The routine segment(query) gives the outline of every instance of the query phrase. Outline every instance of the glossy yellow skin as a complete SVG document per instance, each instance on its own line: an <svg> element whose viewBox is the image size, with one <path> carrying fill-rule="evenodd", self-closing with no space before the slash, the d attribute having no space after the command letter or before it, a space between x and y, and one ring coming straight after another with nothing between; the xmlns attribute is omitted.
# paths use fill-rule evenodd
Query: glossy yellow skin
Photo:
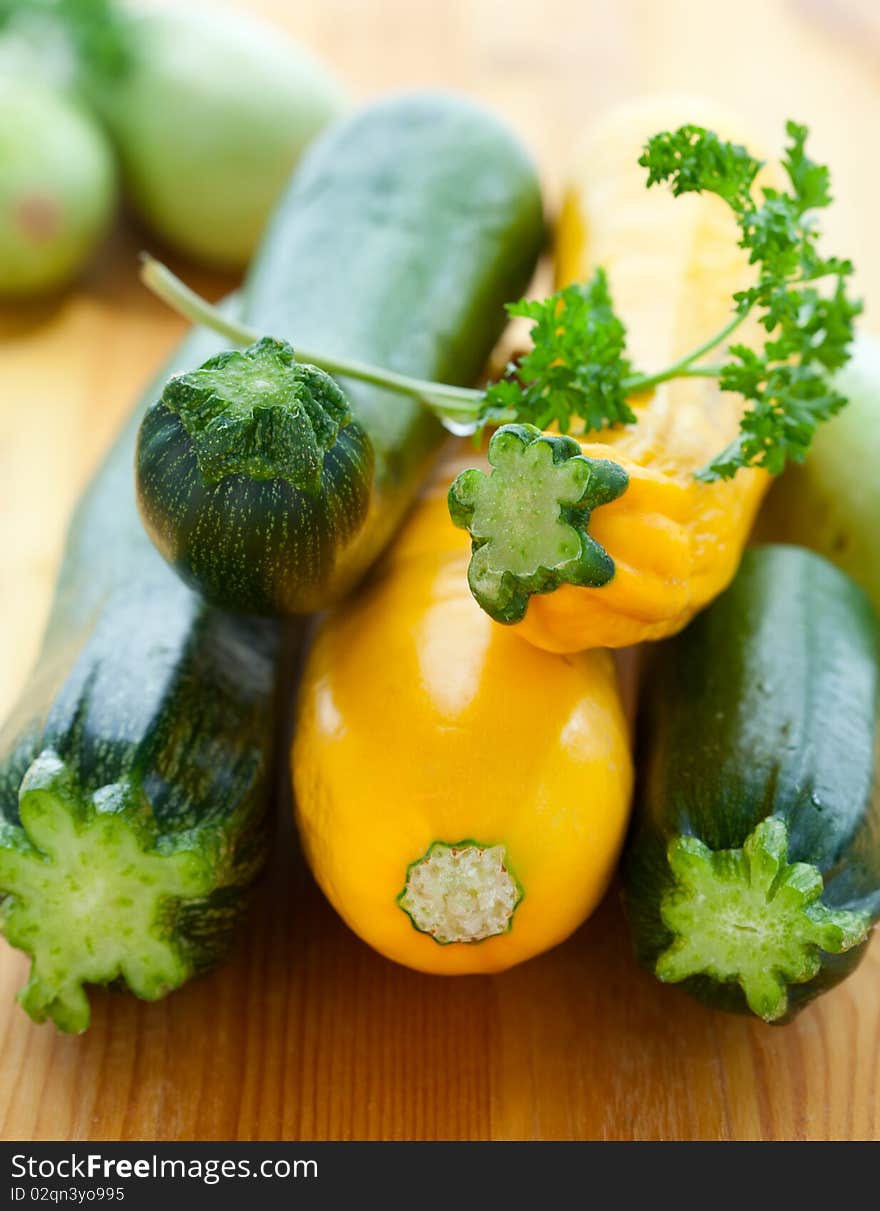
<svg viewBox="0 0 880 1211"><path fill-rule="evenodd" d="M571 652L597 646L618 647L672 635L727 586L736 569L769 477L759 470L740 471L732 481L701 484L692 476L735 437L744 403L738 396L720 391L715 380L682 379L667 383L633 402L638 424L610 431L581 443L585 455L617 459L631 475L628 489L619 499L593 512L589 530L615 560L615 577L597 590L566 585L549 594L532 598L517 632L545 650ZM665 186L645 187L646 171L636 163L643 143L655 132L695 121L756 150L729 115L702 101L685 98L636 102L616 112L590 133L580 149L567 191L557 234L557 284L587 279L597 264L606 266L617 311L626 323L629 355L635 367L648 373L668 365L712 336L731 318L733 293L753 281L753 272L738 244L738 228L726 204L712 195L687 195L675 199ZM751 321L737 330L733 340L749 343L759 337Z"/></svg>
<svg viewBox="0 0 880 1211"><path fill-rule="evenodd" d="M469 594L466 579L468 536L450 526L445 493L455 469L445 464L372 581L321 624L304 672L293 753L293 772L300 832L315 877L332 904L355 932L383 955L421 971L447 975L500 971L558 944L584 920L604 894L624 840L631 790L631 757L614 667L609 652L593 651L569 658L544 653L486 618ZM454 843L465 839L506 846L509 868L525 891L509 932L475 943L439 944L416 929L395 900L405 885L408 867L435 841Z"/></svg>

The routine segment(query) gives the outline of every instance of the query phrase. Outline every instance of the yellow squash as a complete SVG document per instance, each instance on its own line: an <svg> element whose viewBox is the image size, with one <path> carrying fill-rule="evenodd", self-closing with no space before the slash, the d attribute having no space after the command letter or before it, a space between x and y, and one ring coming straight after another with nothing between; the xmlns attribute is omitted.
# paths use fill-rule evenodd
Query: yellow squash
<svg viewBox="0 0 880 1211"><path fill-rule="evenodd" d="M674 634L726 586L735 572L769 477L759 470L740 471L733 480L706 484L695 481L693 475L736 436L744 403L738 396L721 392L713 379L678 379L632 402L639 422L580 443L585 455L621 462L631 478L624 495L593 512L588 530L614 560L615 576L600 589L563 585L550 594L533 596L517 632L547 651L570 652L597 646L619 647ZM642 146L653 133L693 121L756 149L727 114L699 100L657 99L630 104L599 124L582 144L566 194L557 234L557 284L587 279L598 264L606 267L616 308L626 323L629 355L637 369L650 373L674 362L719 331L732 316L732 294L753 281L733 216L723 201L710 194L674 197L663 187L646 188L646 171L636 163ZM755 328L747 324L736 330L736 341L755 340Z"/></svg>
<svg viewBox="0 0 880 1211"><path fill-rule="evenodd" d="M469 594L465 577L468 553L467 536L450 526L445 495L454 468L445 464L371 582L321 624L304 672L293 755L293 770L300 834L315 877L330 901L355 932L385 956L422 971L449 975L503 970L564 940L598 904L613 872L624 836L631 789L631 759L612 658L602 650L562 658L538 650L484 615Z"/></svg>

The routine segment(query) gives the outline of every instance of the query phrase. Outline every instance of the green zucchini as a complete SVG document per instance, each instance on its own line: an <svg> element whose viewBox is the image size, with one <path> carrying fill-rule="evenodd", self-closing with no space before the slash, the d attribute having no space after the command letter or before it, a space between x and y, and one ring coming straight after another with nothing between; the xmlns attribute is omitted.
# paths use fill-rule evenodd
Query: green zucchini
<svg viewBox="0 0 880 1211"><path fill-rule="evenodd" d="M534 168L522 150L497 124L464 100L427 94L386 101L323 136L306 154L285 201L301 218L296 225L276 223L252 270L246 297L266 291L271 303L262 332L333 358L364 361L393 372L460 385L477 378L503 322L503 304L528 284L543 239L541 199ZM306 614L333 603L353 585L388 539L444 436L443 426L416 400L347 379L341 381L352 405L328 404L323 372L301 366L275 341L262 341L243 353L236 353L172 382L144 419L137 455L137 493L145 525L157 548L189 585L223 608L270 615ZM346 283L345 298L312 253L315 247L334 246ZM280 290L273 261L279 246L286 262L301 266L298 292ZM336 165L350 184L348 191L327 189ZM309 445L314 455L293 465L289 453ZM382 306L376 306L377 281L383 281ZM306 369L319 380L303 383Z"/></svg>
<svg viewBox="0 0 880 1211"><path fill-rule="evenodd" d="M138 521L130 478L136 424L124 430L75 512L39 662L0 737L0 926L8 942L32 956L31 976L19 999L34 1021L50 1019L62 1030L84 1031L90 1019L84 984L119 980L144 999L155 999L221 958L228 947L248 891L266 856L268 786L283 635L275 622L232 617L209 609L171 574L153 550ZM216 348L216 337L196 332L181 349L180 362Z"/></svg>
<svg viewBox="0 0 880 1211"><path fill-rule="evenodd" d="M679 636L656 649L644 685L639 724L640 776L635 820L624 863L625 895L638 956L662 981L678 983L709 1006L754 1014L768 1021L786 1021L815 996L842 980L861 960L872 924L880 915L880 803L875 776L878 700L877 619L862 591L824 558L797 547L770 546L749 549L732 586Z"/></svg>
<svg viewBox="0 0 880 1211"><path fill-rule="evenodd" d="M73 520L43 650L19 704L0 737L0 926L8 941L32 957L31 977L20 998L29 1015L75 1032L87 1028L90 1008L83 984L120 982L146 1000L166 993L223 956L246 905L248 889L267 856L270 834L267 810L284 636L277 622L222 614L185 586L156 553L137 517L131 471L140 409L94 479ZM338 342L374 359L400 359L427 372L441 359L452 374L475 373L502 322L502 308L484 315L483 308L508 291L511 259L525 276L529 259L519 245L523 210L531 207L534 185L508 135L479 109L452 99L426 96L383 102L334 131L306 170L307 190L296 186L283 200L245 288L239 312L245 321L289 337L302 328L324 343ZM414 492L422 469L438 441L438 426L419 411L360 389L352 396L371 433L384 439L382 469L354 558L362 568L377 554ZM472 250L468 262L436 243L436 212L472 191L485 205L478 211L464 206L459 238ZM218 338L196 333L180 352L173 369L181 370L218 351ZM431 124L430 145L443 156L443 169L419 156L402 171ZM420 315L421 329L408 328L402 302ZM476 143L487 153L482 165L470 154ZM376 255L358 250L376 241ZM439 192L425 190L427 174Z"/></svg>

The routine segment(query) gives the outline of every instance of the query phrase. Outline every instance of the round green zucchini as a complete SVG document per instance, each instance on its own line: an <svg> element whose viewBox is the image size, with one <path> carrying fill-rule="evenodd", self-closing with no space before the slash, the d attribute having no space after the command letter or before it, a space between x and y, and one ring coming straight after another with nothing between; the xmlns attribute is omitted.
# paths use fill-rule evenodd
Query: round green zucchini
<svg viewBox="0 0 880 1211"><path fill-rule="evenodd" d="M680 635L655 649L644 683L639 726L640 779L634 825L625 860L625 896L637 951L643 963L664 982L678 983L708 1005L783 1022L814 997L843 979L859 962L880 907L880 801L875 774L878 704L877 619L862 591L828 561L799 547L770 546L749 549L730 588Z"/></svg>
<svg viewBox="0 0 880 1211"><path fill-rule="evenodd" d="M261 299L262 332L341 359L362 360L399 373L458 385L476 379L504 322L503 304L521 293L533 271L543 236L541 199L534 167L520 147L495 121L465 100L442 94L415 94L385 101L325 133L307 153L278 212L297 211L296 225L276 220L248 278L247 300ZM145 419L137 456L138 497L146 528L161 553L191 586L223 608L268 615L304 614L327 607L351 588L392 533L444 437L442 425L418 402L364 383L341 380L351 411L340 405L327 424L326 385L313 386L310 408L298 363L284 365L284 351L262 341L221 366L212 364L171 383ZM297 292L282 288L274 263L276 256L297 267ZM340 274L328 274L313 249L334 246ZM316 457L291 468L290 450L311 447Z"/></svg>

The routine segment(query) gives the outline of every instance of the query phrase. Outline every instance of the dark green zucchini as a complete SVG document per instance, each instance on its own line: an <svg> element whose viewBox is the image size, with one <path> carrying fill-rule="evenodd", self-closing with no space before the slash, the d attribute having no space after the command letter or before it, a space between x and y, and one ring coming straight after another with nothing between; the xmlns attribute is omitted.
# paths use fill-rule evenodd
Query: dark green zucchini
<svg viewBox="0 0 880 1211"><path fill-rule="evenodd" d="M541 198L533 166L518 145L494 122L461 99L429 94L384 102L320 139L305 156L284 204L297 210L300 222L276 226L252 270L247 297L269 290L271 320L260 331L333 358L367 362L394 372L456 385L475 380L500 329L504 302L519 295L533 271L542 240ZM158 549L189 585L223 608L270 615L302 614L326 607L348 590L387 541L445 430L417 400L343 379L352 408L337 398L327 407L326 375L291 361L292 351L264 341L173 381L145 417L137 454L138 499L146 527ZM347 286L344 301L312 251L333 244ZM285 261L301 266L298 293L280 290L273 261L279 244ZM348 190L327 187L339 171L351 183ZM290 452L308 447L312 456L292 463ZM380 281L383 303L375 305Z"/></svg>
<svg viewBox="0 0 880 1211"><path fill-rule="evenodd" d="M92 483L72 522L51 618L37 667L0 739L0 927L9 941L32 957L31 977L20 999L30 1015L68 1030L85 1030L90 1016L84 984L120 981L144 999L160 997L221 957L246 906L249 887L266 858L270 835L267 808L283 636L277 623L225 614L208 606L170 571L143 532L135 504L131 471L140 409ZM532 207L534 181L508 134L480 110L449 98L403 97L373 107L329 135L298 185L283 200L246 285L240 318L286 338L302 330L326 344L342 344L374 359L400 359L425 372L442 362L451 374L475 374L504 319L499 300L528 275L535 239L523 226L523 211ZM358 387L351 398L383 453L368 520L349 555L349 567L363 568L376 556L404 510L438 441L439 427L418 410ZM437 206L471 190L487 204L460 231L472 255L449 257L436 241ZM194 334L169 372L198 364L219 348L217 338ZM420 133L443 158L442 167L418 154ZM418 331L399 313L402 297L421 318ZM359 250L374 240L383 253L378 258ZM476 144L486 153L481 164L471 154ZM425 190L426 175L440 193Z"/></svg>
<svg viewBox="0 0 880 1211"><path fill-rule="evenodd" d="M872 924L880 915L880 803L875 772L878 713L877 627L872 610L862 591L824 559L798 547L770 546L749 550L731 587L678 637L657 647L645 679L639 726L640 780L634 824L625 859L625 894L638 956L662 981L678 983L710 1006L754 1014L768 1021L786 1021L812 998L841 981L861 960Z"/></svg>
<svg viewBox="0 0 880 1211"><path fill-rule="evenodd" d="M174 577L154 551L139 524L130 477L137 423L128 424L74 514L50 619L37 667L0 736L0 925L8 941L32 957L31 977L19 1000L36 1022L50 1018L62 1030L83 1031L90 1020L84 984L122 980L139 996L153 1000L219 959L227 949L250 885L265 859L268 840L266 805L283 635L275 622L232 617L211 609ZM197 332L182 347L177 365L216 348L216 337Z"/></svg>

